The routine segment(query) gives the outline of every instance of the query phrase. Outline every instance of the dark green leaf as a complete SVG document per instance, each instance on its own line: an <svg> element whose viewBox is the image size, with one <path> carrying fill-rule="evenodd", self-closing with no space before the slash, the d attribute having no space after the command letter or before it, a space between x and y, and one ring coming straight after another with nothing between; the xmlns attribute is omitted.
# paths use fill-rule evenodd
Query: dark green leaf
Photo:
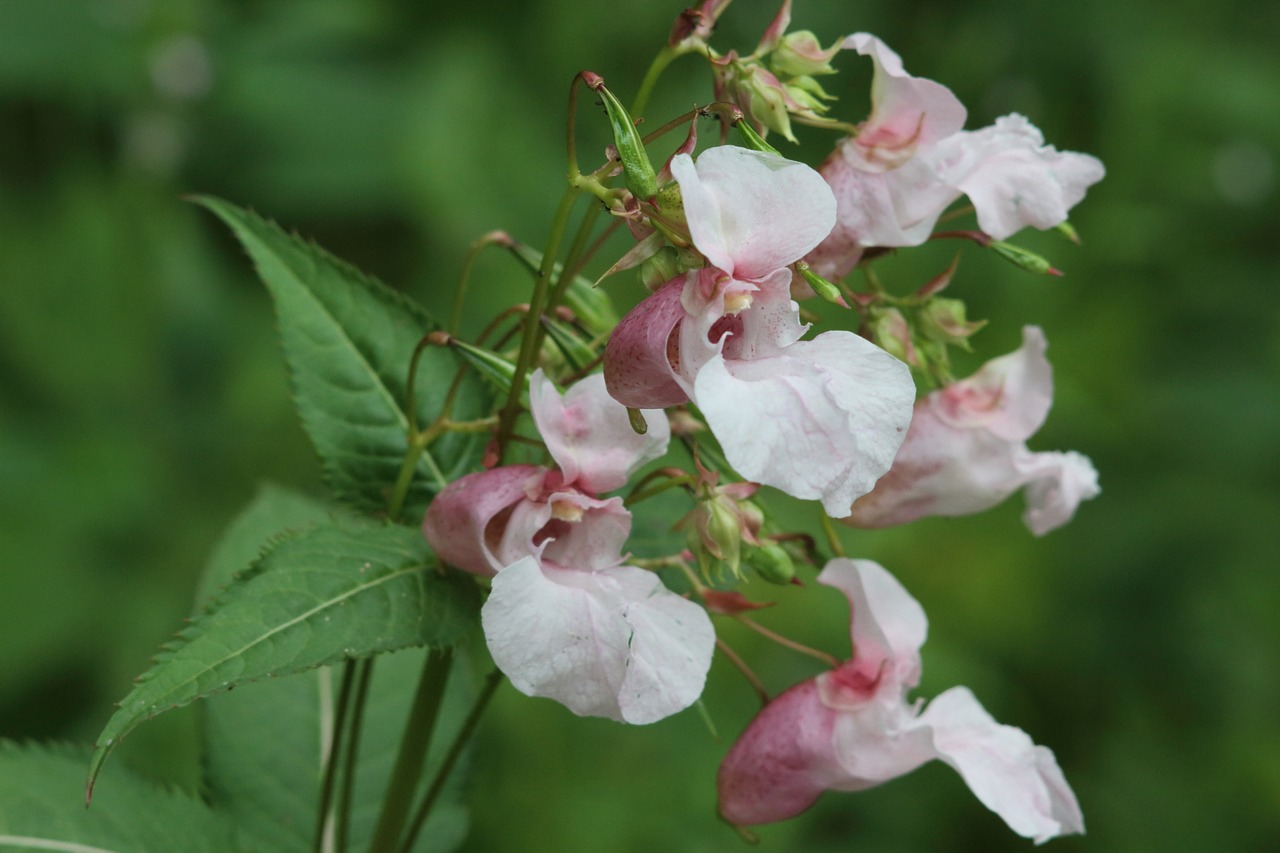
<svg viewBox="0 0 1280 853"><path fill-rule="evenodd" d="M259 217L219 199L201 197L196 199L230 226L250 254L275 303L282 343L300 417L321 459L327 479L339 499L368 512L384 509L406 452L409 421L406 387L411 356L420 338L437 327L423 309L403 295ZM408 515L421 514L433 493L477 464L485 441L480 435L447 434L423 452L406 504ZM460 363L453 352L430 346L421 354L414 405L420 429L430 424L439 413ZM456 420L482 416L485 391L480 383L468 380L458 394L452 414Z"/></svg>
<svg viewBox="0 0 1280 853"><path fill-rule="evenodd" d="M202 729L205 794L214 807L231 817L243 838L260 849L286 853L311 851L323 768L334 721L334 698L340 686L342 667L332 665L294 676L255 683L227 693L210 696L203 704ZM374 823L425 652L414 650L378 657L367 704L353 804L350 840L356 849L364 849ZM233 522L214 551L200 586L209 593L226 585L285 531L322 523L334 512L321 502L276 486L264 486L249 507ZM468 828L466 812L454 787L427 823L416 852L452 850ZM442 724L428 763L434 764L474 693L465 667L455 667L442 712Z"/></svg>
<svg viewBox="0 0 1280 853"><path fill-rule="evenodd" d="M157 714L248 681L298 672L345 659L360 658L415 645L446 646L461 640L474 623L478 607L477 591L469 579L438 574L420 533L413 528L327 523L281 542L245 574L238 577L208 611L180 633L157 657L154 666L141 677L101 733L91 769L91 780L115 744L141 722Z"/></svg>
<svg viewBox="0 0 1280 853"><path fill-rule="evenodd" d="M229 821L209 809L204 803L179 791L158 788L119 768L113 769L104 780L101 794L87 810L84 801L84 766L89 757L87 749L64 746L22 745L0 740L0 850L59 850L71 853L219 853L236 850Z"/></svg>

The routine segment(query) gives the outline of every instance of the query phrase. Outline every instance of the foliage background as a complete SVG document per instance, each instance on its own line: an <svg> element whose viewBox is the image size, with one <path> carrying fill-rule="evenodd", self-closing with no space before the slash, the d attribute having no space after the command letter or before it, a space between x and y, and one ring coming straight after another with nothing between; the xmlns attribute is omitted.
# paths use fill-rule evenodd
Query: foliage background
<svg viewBox="0 0 1280 853"><path fill-rule="evenodd" d="M640 0L427 4L402 0L5 0L0 9L0 737L91 740L150 655L190 609L193 584L218 533L265 479L319 492L317 465L289 406L268 300L227 232L179 196L197 190L251 205L445 313L466 244L495 227L539 245L560 189L565 92L573 72L591 67L627 100L680 5ZM911 72L945 82L970 108L970 128L1013 110L1025 112L1058 147L1096 153L1110 172L1072 216L1086 244L1079 250L1049 234L1023 239L1068 271L1065 280L1038 280L970 250L952 289L992 326L978 336L974 363L1015 347L1022 322L1045 326L1059 383L1056 407L1035 448L1082 450L1096 461L1105 490L1069 527L1036 541L1019 524L1015 502L979 518L923 521L902 530L846 537L854 552L882 560L922 600L932 619L921 696L969 683L995 716L1054 748L1085 809L1090 836L1053 843L1056 850L1262 850L1280 839L1280 574L1280 425L1276 215L1280 138L1280 6L1264 0L1046 4L970 3L859 4L798 0L793 23L825 38L869 29L900 52ZM749 689L717 661L705 703L725 741L714 741L695 712L640 730L584 719L502 688L474 755L472 850L734 850L738 842L713 816L715 764L754 708ZM828 795L808 817L761 830L765 850L1025 850L940 764L862 795ZM197 784L191 708L142 727L116 758L183 787ZM843 602L813 590L765 617L772 626L843 654L848 650ZM480 263L468 328L528 291L516 265L496 256ZM706 69L686 58L671 70L648 114L660 120L709 95ZM775 691L813 672L803 660L730 634ZM716 41L749 51L773 12L772 3L737 0ZM908 287L947 263L952 246L890 261L885 273ZM867 67L844 57L839 114L853 121L865 114ZM802 153L814 163L834 139L808 132ZM623 304L641 295L623 276L609 286Z"/></svg>

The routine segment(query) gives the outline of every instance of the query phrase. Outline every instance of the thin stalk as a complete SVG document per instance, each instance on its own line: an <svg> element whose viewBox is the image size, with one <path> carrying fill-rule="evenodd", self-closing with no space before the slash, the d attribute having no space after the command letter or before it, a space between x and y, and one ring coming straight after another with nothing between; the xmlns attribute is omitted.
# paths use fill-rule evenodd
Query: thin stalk
<svg viewBox="0 0 1280 853"><path fill-rule="evenodd" d="M841 663L835 656L807 646L783 636L745 616L739 615L735 617L738 621L765 637L785 647L819 660L834 669L839 667Z"/></svg>
<svg viewBox="0 0 1280 853"><path fill-rule="evenodd" d="M487 705L503 677L501 671L494 669L487 677L485 684L449 748L410 824L400 850L404 853L409 853L435 802L438 798L453 768L474 731Z"/></svg>
<svg viewBox="0 0 1280 853"><path fill-rule="evenodd" d="M530 302L530 309L525 321L520 351L508 398L501 412L496 438L499 461L512 434L516 418L520 409L520 395L536 357L536 344L541 326L539 320L546 308L550 280L572 208L580 191L570 184L565 190L553 220L551 231Z"/></svg>
<svg viewBox="0 0 1280 853"><path fill-rule="evenodd" d="M358 681L354 698L350 731L346 741L346 753L344 758L343 777L341 784L337 809L336 842L336 853L346 853L348 846L352 802L354 794L356 769L358 765L358 755L364 716L375 658L367 658L359 661Z"/></svg>
<svg viewBox="0 0 1280 853"><path fill-rule="evenodd" d="M370 853L391 853L398 848L398 842L411 806L414 793L421 777L434 726L438 716L452 659L452 651L432 649L427 655L412 708L405 727L396 761L369 849Z"/></svg>
<svg viewBox="0 0 1280 853"><path fill-rule="evenodd" d="M335 719L322 779L313 848L318 853L326 849L325 840L327 826L332 816L332 801L342 750L343 734L353 686L356 661L348 660L344 666L342 682L336 704Z"/></svg>
<svg viewBox="0 0 1280 853"><path fill-rule="evenodd" d="M450 335L458 335L464 302L469 285L471 274L475 263L480 253L489 246L500 244L509 239L505 232L495 231L484 235L473 242L470 247L465 258L458 284L447 330Z"/></svg>
<svg viewBox="0 0 1280 853"><path fill-rule="evenodd" d="M825 512L820 512L820 518L823 532L827 540L828 545L834 557L844 557L846 556L844 547L830 518Z"/></svg>
<svg viewBox="0 0 1280 853"><path fill-rule="evenodd" d="M423 441L423 433L415 432L410 435L406 452L402 462L392 494L388 504L388 517L393 520L397 519L402 508L416 471L419 458L426 445ZM446 484L441 483L441 488Z"/></svg>
<svg viewBox="0 0 1280 853"><path fill-rule="evenodd" d="M716 637L716 646L744 676L757 694L763 706L769 702L769 695L763 684L740 656L721 639Z"/></svg>

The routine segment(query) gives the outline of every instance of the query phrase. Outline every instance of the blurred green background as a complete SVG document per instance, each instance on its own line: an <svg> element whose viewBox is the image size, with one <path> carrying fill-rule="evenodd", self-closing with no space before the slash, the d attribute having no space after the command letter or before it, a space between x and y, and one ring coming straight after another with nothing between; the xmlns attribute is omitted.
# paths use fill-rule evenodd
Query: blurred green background
<svg viewBox="0 0 1280 853"><path fill-rule="evenodd" d="M573 73L591 67L627 100L681 5L648 0L425 3L408 0L2 0L0 17L0 737L91 740L151 655L189 610L194 582L218 533L265 479L320 493L315 459L290 409L268 299L226 231L179 196L208 192L257 209L445 313L468 242L495 227L540 245L560 189L565 95ZM1280 844L1280 301L1276 297L1280 99L1280 5L1273 2L864 3L797 0L793 23L824 38L869 29L901 53L910 72L946 83L969 107L971 129L1013 110L1027 114L1056 146L1099 155L1109 175L1072 214L1085 246L1040 233L1021 238L1068 272L1063 280L1038 279L970 250L951 289L990 322L968 367L1016 347L1023 322L1045 327L1058 384L1056 407L1032 449L1080 449L1097 463L1104 490L1069 526L1037 541L1020 525L1018 499L980 518L923 521L900 530L845 537L853 553L881 560L923 603L932 619L921 696L968 683L995 716L1052 747L1084 806L1089 836L1053 842L1055 851L1267 851ZM643 729L575 718L560 706L502 689L482 731L474 759L472 850L738 850L741 842L714 818L714 768L755 707L743 680L717 659L705 704L723 739L715 741L694 711ZM759 832L768 850L1019 850L1029 846L979 806L951 770L936 764L868 793L826 796L808 816ZM195 786L194 714L188 708L139 729L116 759L181 786ZM809 643L847 654L847 616L839 595L751 589L784 602L762 620ZM467 329L528 292L516 265L496 255L479 264ZM648 114L657 123L710 96L707 69L689 57L670 70ZM808 660L726 631L775 692L815 672ZM737 0L715 42L749 51L773 13L772 2ZM954 245L888 260L883 275L907 289L943 267ZM834 87L843 119L864 116L869 68L851 55ZM601 151L603 122L582 108L584 151ZM816 163L835 138L809 131L797 155ZM642 294L625 275L608 285L624 305Z"/></svg>

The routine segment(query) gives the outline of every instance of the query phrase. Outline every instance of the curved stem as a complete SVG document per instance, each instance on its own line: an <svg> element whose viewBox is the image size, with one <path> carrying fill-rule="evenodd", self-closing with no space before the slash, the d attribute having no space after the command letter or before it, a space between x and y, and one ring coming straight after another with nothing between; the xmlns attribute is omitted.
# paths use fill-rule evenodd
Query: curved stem
<svg viewBox="0 0 1280 853"><path fill-rule="evenodd" d="M453 768L474 731L489 701L503 678L501 671L494 669L487 677L485 684L458 732L411 821L400 850L404 853L411 851L417 836L427 819Z"/></svg>
<svg viewBox="0 0 1280 853"><path fill-rule="evenodd" d="M765 637L785 647L819 660L834 669L839 667L841 663L836 657L830 654L804 645L781 635L745 616L739 615L735 617L738 621Z"/></svg>
<svg viewBox="0 0 1280 853"><path fill-rule="evenodd" d="M476 260L481 252L486 248L504 243L510 239L506 232L494 231L480 237L472 243L466 255L456 291L447 332L452 335L458 335L463 306L468 288L472 270Z"/></svg>
<svg viewBox="0 0 1280 853"><path fill-rule="evenodd" d="M716 637L716 646L744 676L760 698L762 705L769 703L769 694L760 680L739 655L721 639Z"/></svg>
<svg viewBox="0 0 1280 853"><path fill-rule="evenodd" d="M411 806L414 793L421 777L435 722L438 717L452 660L452 651L432 649L428 652L411 711L406 723L396 761L369 849L371 853L392 853L399 848L398 842Z"/></svg>

